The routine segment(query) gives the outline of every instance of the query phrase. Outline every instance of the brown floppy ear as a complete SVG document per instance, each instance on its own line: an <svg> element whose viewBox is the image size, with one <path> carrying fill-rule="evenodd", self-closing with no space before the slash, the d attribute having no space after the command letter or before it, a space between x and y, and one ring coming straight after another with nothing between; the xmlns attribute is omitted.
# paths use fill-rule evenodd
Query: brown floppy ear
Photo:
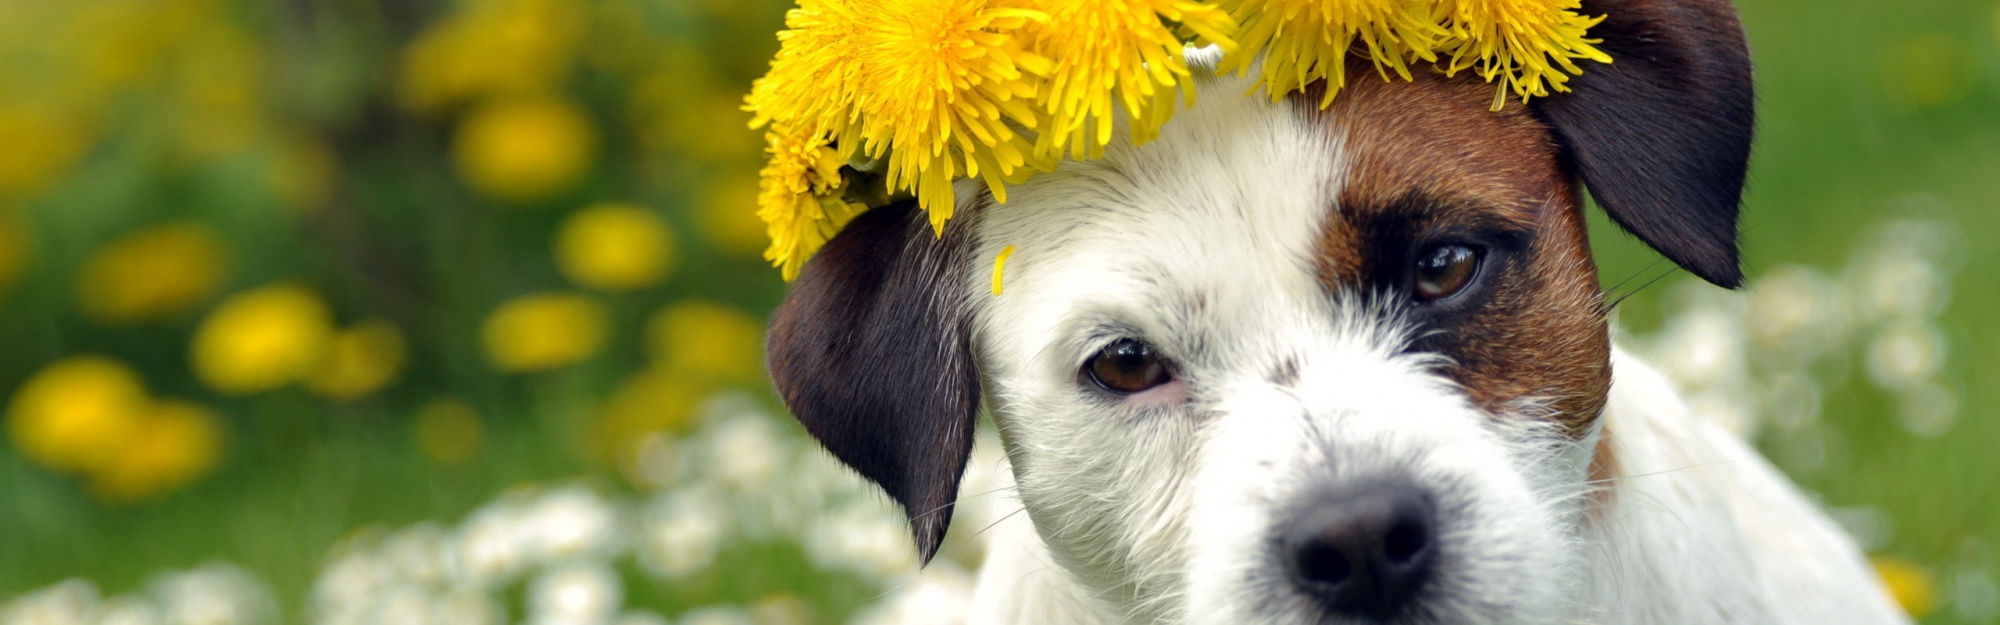
<svg viewBox="0 0 2000 625"><path fill-rule="evenodd" d="M777 389L795 418L835 456L882 488L907 512L921 561L929 562L944 537L971 449L979 400L979 381L972 361L959 280L964 247L959 235L936 240L924 215L911 202L871 209L849 223L804 266L790 295L773 316L767 339L767 366Z"/></svg>
<svg viewBox="0 0 2000 625"><path fill-rule="evenodd" d="M1534 100L1532 107L1560 138L1570 165L1612 220L1685 269L1717 285L1733 288L1741 284L1737 224L1755 120L1752 70L1743 31L1728 0L1583 0L1580 15L1606 17L1588 33L1603 42L1597 46L1613 58L1612 64L1589 63L1570 83L1572 91Z"/></svg>

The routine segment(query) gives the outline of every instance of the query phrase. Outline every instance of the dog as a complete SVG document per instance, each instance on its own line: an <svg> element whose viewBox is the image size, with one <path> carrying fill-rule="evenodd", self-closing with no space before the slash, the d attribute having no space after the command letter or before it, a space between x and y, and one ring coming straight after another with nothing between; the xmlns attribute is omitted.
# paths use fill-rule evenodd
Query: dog
<svg viewBox="0 0 2000 625"><path fill-rule="evenodd" d="M1745 443L1688 411L1662 376L1611 345L1604 299L1585 235L1585 188L1619 225L1689 272L1726 288L1740 284L1737 221L1754 120L1751 68L1740 25L1726 0L1586 0L1582 14L1608 16L1591 31L1615 61L1573 78L1569 92L1493 109L1493 85L1463 73L1376 81L1366 61L1351 61L1354 80L1324 109L1314 88L1273 102L1243 77L1214 75L1215 49L1188 52L1201 96L1143 146L1118 137L1100 159L1068 163L1011 188L1002 205L976 181L958 182L958 220L938 236L909 203L872 209L853 220L808 263L769 327L767 363L777 391L807 432L902 506L926 563L944 539L981 412L996 422L1026 518L997 526L967 619L976 623L1398 623L1812 624L1905 622L1854 543Z"/></svg>

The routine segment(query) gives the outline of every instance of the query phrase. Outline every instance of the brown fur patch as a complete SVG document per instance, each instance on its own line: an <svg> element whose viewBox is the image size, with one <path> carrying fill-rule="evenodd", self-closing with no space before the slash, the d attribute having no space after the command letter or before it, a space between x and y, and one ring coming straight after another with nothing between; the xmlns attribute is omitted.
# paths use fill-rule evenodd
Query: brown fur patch
<svg viewBox="0 0 2000 625"><path fill-rule="evenodd" d="M1612 480L1622 479L1622 468L1611 441L1612 432L1609 427L1600 427L1598 438L1588 470L1587 483L1595 487L1589 491L1588 495L1593 511L1605 510L1615 497L1615 489L1610 488Z"/></svg>
<svg viewBox="0 0 2000 625"><path fill-rule="evenodd" d="M1450 306L1412 305L1411 312L1427 332L1414 348L1450 357L1447 371L1481 407L1496 413L1517 411L1527 401L1539 402L1571 435L1581 435L1602 409L1609 383L1609 338L1577 188L1563 169L1552 133L1516 102L1497 112L1489 110L1494 87L1462 73L1457 79L1421 72L1413 82L1380 80L1364 65L1349 68L1353 80L1324 112L1315 108L1320 96L1310 90L1293 101L1304 111L1338 127L1348 161L1347 176L1319 240L1321 281L1330 291L1357 290L1364 292L1400 288L1419 246L1435 240L1509 232L1506 252L1487 254L1483 289Z"/></svg>

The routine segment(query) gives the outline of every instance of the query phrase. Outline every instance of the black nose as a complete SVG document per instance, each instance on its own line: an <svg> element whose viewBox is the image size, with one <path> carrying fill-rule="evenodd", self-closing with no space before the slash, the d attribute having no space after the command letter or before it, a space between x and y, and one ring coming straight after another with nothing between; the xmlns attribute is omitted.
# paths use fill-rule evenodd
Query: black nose
<svg viewBox="0 0 2000 625"><path fill-rule="evenodd" d="M1370 485L1349 490L1306 510L1297 520L1285 542L1296 579L1304 591L1323 600L1332 612L1351 616L1387 618L1395 614L1426 581L1434 558L1435 520L1432 504L1424 492L1407 485L1391 483Z"/></svg>

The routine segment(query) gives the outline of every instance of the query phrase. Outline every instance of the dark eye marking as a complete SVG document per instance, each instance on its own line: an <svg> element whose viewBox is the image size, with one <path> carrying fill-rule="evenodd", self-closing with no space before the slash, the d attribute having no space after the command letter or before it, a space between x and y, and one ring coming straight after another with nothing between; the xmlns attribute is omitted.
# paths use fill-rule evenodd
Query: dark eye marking
<svg viewBox="0 0 2000 625"><path fill-rule="evenodd" d="M1492 203L1484 200L1442 197L1414 191L1383 204L1351 206L1343 215L1345 243L1355 250L1360 269L1352 279L1378 293L1395 294L1425 310L1426 317L1444 314L1448 310L1466 310L1484 290L1480 285L1496 281L1532 247L1539 209L1523 203Z"/></svg>

